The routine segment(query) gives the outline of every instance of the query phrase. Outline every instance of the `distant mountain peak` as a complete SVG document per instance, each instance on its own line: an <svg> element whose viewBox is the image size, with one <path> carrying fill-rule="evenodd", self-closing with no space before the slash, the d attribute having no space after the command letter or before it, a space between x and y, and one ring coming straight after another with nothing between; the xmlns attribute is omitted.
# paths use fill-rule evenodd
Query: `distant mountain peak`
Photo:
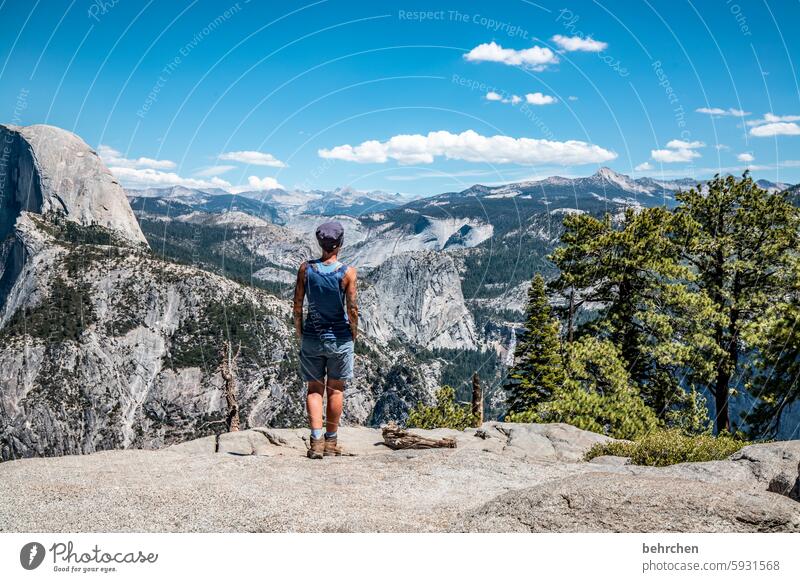
<svg viewBox="0 0 800 582"><path fill-rule="evenodd" d="M622 178L626 180L630 180L629 176L617 172L608 167L604 166L597 170L593 176L606 179L610 179L614 180Z"/></svg>

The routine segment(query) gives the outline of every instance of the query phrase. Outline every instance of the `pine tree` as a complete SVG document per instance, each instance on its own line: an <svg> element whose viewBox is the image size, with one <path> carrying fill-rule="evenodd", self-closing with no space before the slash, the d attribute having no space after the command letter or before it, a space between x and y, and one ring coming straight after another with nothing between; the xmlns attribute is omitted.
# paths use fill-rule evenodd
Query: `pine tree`
<svg viewBox="0 0 800 582"><path fill-rule="evenodd" d="M524 333L517 343L514 355L514 364L509 373L505 388L508 395L509 413L520 413L532 410L537 404L550 398L554 392L564 381L564 374L560 348L558 324L552 315L545 290L545 284L541 274L536 274L529 289Z"/></svg>
<svg viewBox="0 0 800 582"><path fill-rule="evenodd" d="M800 400L800 257L794 256L791 267L785 271L786 284L789 291L786 296L769 307L759 325L755 326L746 337L747 343L755 348L756 364L748 371L747 389L760 400L745 417L750 427L749 433L755 438L776 438L781 430L785 412Z"/></svg>
<svg viewBox="0 0 800 582"><path fill-rule="evenodd" d="M697 273L696 285L712 302L714 312L720 316L711 325L716 351L706 360L714 369L713 378L707 386L715 401L715 423L717 432L730 430L728 407L729 394L737 386L733 379L741 372L744 341L748 328L757 326L767 308L787 295L785 274L798 247L798 230L800 226L798 211L783 194L771 194L759 188L746 172L741 179L716 176L707 185L707 191L693 189L676 195L681 204L676 213L679 229L676 234L684 249L684 258Z"/></svg>
<svg viewBox="0 0 800 582"><path fill-rule="evenodd" d="M590 297L588 291L597 280L597 275L602 272L602 244L597 244L613 231L610 216L600 220L588 214L568 214L563 221L564 231L561 237L561 244L549 257L558 268L559 273L556 279L550 283L550 287L567 298L564 306L557 309L557 313L562 317L566 324L566 343L573 342L576 325L576 317L585 303L596 298Z"/></svg>
<svg viewBox="0 0 800 582"><path fill-rule="evenodd" d="M688 287L691 271L679 263L680 251L671 234L674 227L672 214L662 207L638 210L628 209L619 225L615 227L608 215L600 220L589 215L569 216L564 221L565 231L561 245L551 256L561 273L552 286L574 300L568 302L573 308L564 315L568 322L580 319L581 311L586 303L594 306L577 328L576 337L588 336L607 340L617 347L633 382L648 405L664 420L676 409L690 405L681 384L682 370L695 355L697 347L709 345L707 321L713 317L708 300Z"/></svg>
<svg viewBox="0 0 800 582"><path fill-rule="evenodd" d="M619 350L612 342L585 335L568 346L570 352L566 369L567 380L556 389L551 399L538 404L534 412L537 420L541 422L564 422L582 429L609 435L615 438L632 439L639 438L660 427L661 423L651 408L645 404L631 380Z"/></svg>

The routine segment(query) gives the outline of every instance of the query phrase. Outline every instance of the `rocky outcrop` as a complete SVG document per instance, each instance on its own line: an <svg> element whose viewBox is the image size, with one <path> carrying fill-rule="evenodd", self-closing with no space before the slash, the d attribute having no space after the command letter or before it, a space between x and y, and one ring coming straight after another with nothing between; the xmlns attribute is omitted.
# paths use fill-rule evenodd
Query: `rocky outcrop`
<svg viewBox="0 0 800 582"><path fill-rule="evenodd" d="M3 162L0 166L0 196L3 216L0 220L0 238L7 236L20 212L27 211L47 216L58 215L84 226L97 225L110 229L134 243L147 244L122 188L94 151L75 134L53 126L37 125L22 127L0 124L0 141L3 145Z"/></svg>
<svg viewBox="0 0 800 582"><path fill-rule="evenodd" d="M444 438L455 439L458 450L479 453L491 453L515 459L525 459L539 461L579 462L594 444L610 442L614 439L561 423L539 424L518 424L494 422L485 422L478 428L470 428L460 431L449 429L408 429L414 434L436 440ZM308 446L308 429L257 427L249 430L222 434L216 439L203 439L175 445L171 449L207 454L212 452L242 455L296 456L298 452L304 453ZM347 445L347 451L359 456L384 453L389 450L383 444L381 430L376 428L345 426L340 429L340 437Z"/></svg>
<svg viewBox="0 0 800 582"><path fill-rule="evenodd" d="M427 348L454 348L472 350L477 349L477 340L473 318L466 306L462 292L458 270L453 258L447 254L434 252L417 252L392 257L371 273L366 288L361 294L361 308L365 332L383 342L395 340Z"/></svg>
<svg viewBox="0 0 800 582"><path fill-rule="evenodd" d="M425 214L410 208L403 208L389 213L394 215L392 219L381 213L369 215L366 224L370 226L362 236L360 232L358 238L345 238L347 261L358 267L367 269L377 267L396 256L427 251L438 251L457 252L461 250L476 247L493 236L494 226L483 218L461 218L450 216L439 218ZM436 209L435 214L439 214L442 209Z"/></svg>
<svg viewBox="0 0 800 582"><path fill-rule="evenodd" d="M579 475L504 494L465 516L453 526L452 531L485 532L800 532L800 504L785 497L768 492L737 491L728 487L695 480L625 475L599 472Z"/></svg>
<svg viewBox="0 0 800 582"><path fill-rule="evenodd" d="M767 490L785 495L800 502L800 440L785 442L779 442L746 446L730 457L732 461L747 468L759 483L766 485Z"/></svg>
<svg viewBox="0 0 800 582"><path fill-rule="evenodd" d="M339 442L347 456L314 461L306 459L309 429L261 427L192 440L154 451L132 450L110 451L76 457L29 459L0 463L0 481L7 487L0 499L0 531L74 531L403 532L454 531L508 532L557 531L712 532L800 532L800 503L767 490L740 461L682 464L679 469L629 466L614 462L599 464L579 460L590 445L609 439L562 424L511 425L489 422L474 430L412 430L428 438L455 437L456 449L392 450L383 445L379 429L347 425L339 429ZM776 443L776 448L793 448L793 443Z"/></svg>

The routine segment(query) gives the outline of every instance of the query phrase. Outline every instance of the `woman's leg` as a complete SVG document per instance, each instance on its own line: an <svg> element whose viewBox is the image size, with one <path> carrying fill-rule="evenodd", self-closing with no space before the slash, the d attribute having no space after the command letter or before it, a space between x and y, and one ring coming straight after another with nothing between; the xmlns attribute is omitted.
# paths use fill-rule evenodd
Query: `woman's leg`
<svg viewBox="0 0 800 582"><path fill-rule="evenodd" d="M341 380L327 379L327 399L326 430L327 433L336 433L338 428L343 406L343 393L345 381Z"/></svg>
<svg viewBox="0 0 800 582"><path fill-rule="evenodd" d="M308 381L308 387L307 402L306 402L310 428L313 430L321 430L323 427L323 394L325 390L325 386L323 382L319 381Z"/></svg>

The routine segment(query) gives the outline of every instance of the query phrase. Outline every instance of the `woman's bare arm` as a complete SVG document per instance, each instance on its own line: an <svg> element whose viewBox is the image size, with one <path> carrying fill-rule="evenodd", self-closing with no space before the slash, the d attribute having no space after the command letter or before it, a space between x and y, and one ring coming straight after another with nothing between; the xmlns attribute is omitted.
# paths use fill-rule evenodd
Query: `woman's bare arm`
<svg viewBox="0 0 800 582"><path fill-rule="evenodd" d="M303 262L300 266L298 270L294 295L293 310L295 330L298 338L302 338L303 318L303 305L305 293L304 285L305 279L306 262Z"/></svg>
<svg viewBox="0 0 800 582"><path fill-rule="evenodd" d="M359 311L357 305L357 273L355 267L349 267L347 272L343 280L346 300L346 304L350 327L354 342L357 336Z"/></svg>

